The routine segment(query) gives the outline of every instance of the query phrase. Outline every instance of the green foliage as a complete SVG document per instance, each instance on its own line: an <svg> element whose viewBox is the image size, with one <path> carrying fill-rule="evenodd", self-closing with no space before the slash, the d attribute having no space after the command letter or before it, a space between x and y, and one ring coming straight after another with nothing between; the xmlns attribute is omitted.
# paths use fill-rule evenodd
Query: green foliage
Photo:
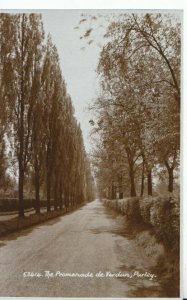
<svg viewBox="0 0 187 300"><path fill-rule="evenodd" d="M178 164L179 151L180 119L180 46L181 32L180 23L176 20L171 15L155 13L151 14L129 14L121 15L120 21L112 17L106 34L107 40L101 52L97 70L99 75L101 90L101 94L94 102L92 108L95 114L91 122L94 134L100 137L99 146L109 159L110 169L114 175L111 181L116 183L117 179L113 161L115 159L115 169L118 169L118 173L122 172L127 167L126 175L128 173L131 186L131 195L136 196L135 179L140 165L144 164L144 173L149 173L155 166L160 165L162 169L167 169L169 176L169 181L168 190L173 192L173 170L177 168ZM104 189L106 189L106 183L103 181ZM112 177L109 171L108 178ZM102 169L98 174L102 175ZM113 155L113 160L109 158ZM123 183L125 185L126 177ZM103 177L107 177L105 173Z"/></svg>
<svg viewBox="0 0 187 300"><path fill-rule="evenodd" d="M128 198L120 200L103 200L106 205L111 208L116 210L120 213L127 216L130 222L143 222L151 227L155 233L158 240L163 242L166 248L170 249L170 251L175 253L179 251L179 237L180 233L179 220L179 215L180 211L179 206L179 198L177 197L169 198L171 197L161 197L157 197L139 198Z"/></svg>
<svg viewBox="0 0 187 300"><path fill-rule="evenodd" d="M148 198L144 198L140 200L140 210L143 221L148 224L152 226L158 238L163 241L165 245L173 251L178 251L179 243L179 234L180 230L179 225L179 198L162 197L158 196L159 197Z"/></svg>
<svg viewBox="0 0 187 300"><path fill-rule="evenodd" d="M151 198L153 197L149 197L147 198L143 198L139 201L140 209L141 216L143 220L144 223L149 224L150 224L150 211L153 199Z"/></svg>
<svg viewBox="0 0 187 300"><path fill-rule="evenodd" d="M3 130L0 145L5 135L10 154L8 160L9 166L13 169L18 180L19 200L19 215L24 216L24 197L30 193L32 196L34 187L38 214L41 205L40 198L41 193L47 200L47 207L49 212L52 203L51 199L54 198L54 210L65 207L68 209L93 198L94 185L88 158L84 146L81 128L75 117L72 101L66 89L66 84L61 71L60 62L57 49L49 35L46 40L41 15L32 13L31 14L22 13L18 14L0 14L0 32L2 39L0 47L0 108L7 112L5 119L0 117L0 125ZM0 169L4 167L5 157L1 150ZM1 175L5 177L5 169Z"/></svg>
<svg viewBox="0 0 187 300"><path fill-rule="evenodd" d="M136 220L138 223L140 216L139 199L139 197L132 197L134 198L129 198L121 200L119 200L117 206L118 206L118 210L122 212L122 214L126 215L127 216L129 220Z"/></svg>
<svg viewBox="0 0 187 300"><path fill-rule="evenodd" d="M180 230L179 225L179 204L178 200L180 199L164 198L159 197L155 199L154 199L151 206L150 211L150 222L154 229L158 237L159 238L164 241L166 246L172 250L170 251L178 251L179 245L179 234Z"/></svg>

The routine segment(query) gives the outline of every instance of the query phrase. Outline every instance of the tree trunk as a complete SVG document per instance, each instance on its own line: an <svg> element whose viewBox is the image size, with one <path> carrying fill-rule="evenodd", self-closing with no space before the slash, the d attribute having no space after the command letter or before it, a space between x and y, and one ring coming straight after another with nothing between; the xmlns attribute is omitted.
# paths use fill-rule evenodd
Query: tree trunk
<svg viewBox="0 0 187 300"><path fill-rule="evenodd" d="M22 59L21 64L21 87L20 100L19 98L20 104L20 121L19 119L20 125L18 134L19 136L19 157L18 161L19 167L19 185L18 183L19 189L19 217L24 217L24 205L23 201L24 201L23 197L24 177L24 107L25 109L24 100L24 68L23 64L24 50L24 28L25 16L23 13L22 24L22 32L21 51L21 55Z"/></svg>
<svg viewBox="0 0 187 300"><path fill-rule="evenodd" d="M119 193L119 199L123 199L123 192L121 190Z"/></svg>
<svg viewBox="0 0 187 300"><path fill-rule="evenodd" d="M47 212L50 212L51 208L51 177L52 173L51 175L50 164L50 142L48 142L47 151L46 165L47 173L47 177L46 181L47 187L46 186L47 192Z"/></svg>
<svg viewBox="0 0 187 300"><path fill-rule="evenodd" d="M59 206L61 211L63 207L62 206L63 202L62 204L62 177L60 177L59 184Z"/></svg>
<svg viewBox="0 0 187 300"><path fill-rule="evenodd" d="M48 173L47 176L47 212L50 212L51 208L51 180L49 172L46 173Z"/></svg>
<svg viewBox="0 0 187 300"><path fill-rule="evenodd" d="M68 182L67 195L67 204L68 210L69 212L70 202L70 179Z"/></svg>
<svg viewBox="0 0 187 300"><path fill-rule="evenodd" d="M126 151L128 160L129 168L130 185L130 193L131 197L136 197L136 191L135 182L135 178L134 165L133 156L130 149L127 146Z"/></svg>
<svg viewBox="0 0 187 300"><path fill-rule="evenodd" d="M57 200L58 196L58 175L55 179L54 192L54 210L57 210L57 206L58 198Z"/></svg>
<svg viewBox="0 0 187 300"><path fill-rule="evenodd" d="M119 199L123 199L123 177L121 174L118 179L119 189Z"/></svg>
<svg viewBox="0 0 187 300"><path fill-rule="evenodd" d="M131 192L131 197L136 197L136 192L135 183L134 172L132 169L130 172L130 179L131 187L130 194Z"/></svg>
<svg viewBox="0 0 187 300"><path fill-rule="evenodd" d="M140 197L143 197L144 191L144 174L145 170L144 165L144 157L143 159L142 168L142 172L141 185L141 190Z"/></svg>
<svg viewBox="0 0 187 300"><path fill-rule="evenodd" d="M40 212L40 181L39 168L37 159L36 157L35 164L35 191L36 207L36 213L39 214Z"/></svg>
<svg viewBox="0 0 187 300"><path fill-rule="evenodd" d="M111 186L112 196L111 194L112 197L110 198L115 199L116 199L116 193L114 183L112 181L112 188Z"/></svg>
<svg viewBox="0 0 187 300"><path fill-rule="evenodd" d="M67 188L65 185L64 194L64 200L65 210L67 213Z"/></svg>
<svg viewBox="0 0 187 300"><path fill-rule="evenodd" d="M19 162L19 217L24 217L24 201L23 194L24 178L24 174L22 166L22 164L23 163Z"/></svg>
<svg viewBox="0 0 187 300"><path fill-rule="evenodd" d="M165 161L165 164L167 168L168 172L169 179L168 186L168 190L171 194L173 191L173 183L174 179L173 174L174 167L172 167L174 166L170 167L167 161Z"/></svg>
<svg viewBox="0 0 187 300"><path fill-rule="evenodd" d="M60 204L61 190L60 185L61 187L61 181L60 183L61 178L59 174L58 179L58 180L57 184L58 182L57 187L57 209L60 208Z"/></svg>
<svg viewBox="0 0 187 300"><path fill-rule="evenodd" d="M152 196L152 172L150 171L148 171L148 196Z"/></svg>
<svg viewBox="0 0 187 300"><path fill-rule="evenodd" d="M168 187L168 191L172 193L173 191L173 168L170 168L168 172L169 176L169 182Z"/></svg>
<svg viewBox="0 0 187 300"><path fill-rule="evenodd" d="M65 203L66 211L69 211L69 185L67 181L65 191Z"/></svg>

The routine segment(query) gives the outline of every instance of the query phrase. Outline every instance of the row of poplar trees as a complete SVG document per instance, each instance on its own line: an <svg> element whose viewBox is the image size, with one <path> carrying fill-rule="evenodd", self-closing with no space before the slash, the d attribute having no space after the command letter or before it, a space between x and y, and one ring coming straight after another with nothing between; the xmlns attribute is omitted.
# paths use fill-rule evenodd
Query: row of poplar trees
<svg viewBox="0 0 187 300"><path fill-rule="evenodd" d="M9 165L16 170L18 181L19 211L19 216L24 216L24 184L30 180L34 187L35 193L36 212L40 213L40 195L41 189L45 193L47 201L47 211L51 210L51 199L54 199L54 209L73 206L92 199L92 189L93 185L91 172L89 162L84 147L81 129L74 116L74 110L71 99L66 90L66 85L61 72L59 58L56 47L53 43L51 37L45 38L44 30L41 15L37 14L24 14L0 14L0 105L1 145L6 145L4 154L8 156Z"/></svg>
<svg viewBox="0 0 187 300"><path fill-rule="evenodd" d="M102 196L115 198L118 190L120 199L125 195L135 196L147 194L153 195L153 182L156 186L160 182L165 182L168 193L173 193L179 176L180 126L180 69L181 47L181 27L180 20L175 14L145 14L125 14L120 16L120 21L112 17L105 35L107 40L101 51L97 70L101 85L101 93L91 106L94 116L90 122L93 127L94 137L97 141L93 155L100 192Z"/></svg>

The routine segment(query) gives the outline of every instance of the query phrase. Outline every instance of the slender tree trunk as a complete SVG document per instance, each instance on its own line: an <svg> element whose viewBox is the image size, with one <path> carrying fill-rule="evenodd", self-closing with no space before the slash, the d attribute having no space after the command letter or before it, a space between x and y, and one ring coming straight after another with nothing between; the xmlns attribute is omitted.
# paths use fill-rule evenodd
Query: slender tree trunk
<svg viewBox="0 0 187 300"><path fill-rule="evenodd" d="M57 210L58 194L58 175L56 174L55 182L54 189L54 210Z"/></svg>
<svg viewBox="0 0 187 300"><path fill-rule="evenodd" d="M60 194L60 198L59 201L60 201L59 205L61 212L63 208L62 205L62 194Z"/></svg>
<svg viewBox="0 0 187 300"><path fill-rule="evenodd" d="M63 207L62 206L63 202L62 204L62 178L60 175L59 184L59 206L61 211Z"/></svg>
<svg viewBox="0 0 187 300"><path fill-rule="evenodd" d="M47 192L47 212L50 212L51 208L51 177L52 173L51 175L50 164L50 142L48 142L47 149L46 167L47 171L47 176L46 180L47 188L46 186Z"/></svg>
<svg viewBox="0 0 187 300"><path fill-rule="evenodd" d="M110 185L109 190L109 198L111 201L112 197L112 185Z"/></svg>
<svg viewBox="0 0 187 300"><path fill-rule="evenodd" d="M173 191L173 168L170 168L169 173L168 171L169 176L169 180L168 191L172 193Z"/></svg>
<svg viewBox="0 0 187 300"><path fill-rule="evenodd" d="M69 211L69 184L67 181L66 191L65 195L65 199L66 211Z"/></svg>
<svg viewBox="0 0 187 300"><path fill-rule="evenodd" d="M39 214L40 212L40 184L39 169L37 158L36 157L35 166L35 193L36 209L36 213Z"/></svg>
<svg viewBox="0 0 187 300"><path fill-rule="evenodd" d="M112 184L112 188L111 186L112 194L111 196L113 196L110 198L115 199L116 199L116 192L115 187L113 181Z"/></svg>
<svg viewBox="0 0 187 300"><path fill-rule="evenodd" d="M128 160L129 168L130 185L130 193L131 197L136 197L136 191L135 182L135 178L134 165L133 156L130 149L127 146L126 151Z"/></svg>
<svg viewBox="0 0 187 300"><path fill-rule="evenodd" d="M67 186L65 186L64 195L64 199L65 209L67 213Z"/></svg>
<svg viewBox="0 0 187 300"><path fill-rule="evenodd" d="M110 199L110 186L108 186L107 189L106 197L109 199ZM101 196L102 198L102 195ZM105 197L105 196L104 195L104 197Z"/></svg>
<svg viewBox="0 0 187 300"><path fill-rule="evenodd" d="M77 207L77 200L75 194L76 196L76 192L74 195L74 199L75 207Z"/></svg>
<svg viewBox="0 0 187 300"><path fill-rule="evenodd" d="M140 197L142 197L144 193L144 176L145 168L144 163L144 159L143 157L142 167L142 171L141 186L141 190Z"/></svg>
<svg viewBox="0 0 187 300"><path fill-rule="evenodd" d="M20 100L19 98L20 104L20 126L18 134L19 134L19 148L20 146L19 153L19 163L18 161L19 167L19 185L18 183L19 189L19 217L24 217L24 201L23 197L24 177L24 107L25 109L24 100L24 68L23 64L24 48L24 28L25 16L23 13L22 22L22 32L21 51L21 59L22 57L21 66L21 87Z"/></svg>
<svg viewBox="0 0 187 300"><path fill-rule="evenodd" d="M76 192L72 191L72 197L73 209L75 206L75 193Z"/></svg>
<svg viewBox="0 0 187 300"><path fill-rule="evenodd" d="M136 190L135 183L134 172L133 167L130 171L130 179L131 187L130 194L131 192L131 197L136 197Z"/></svg>
<svg viewBox="0 0 187 300"><path fill-rule="evenodd" d="M144 173L142 170L142 174L141 185L141 190L140 197L143 197L144 193Z"/></svg>
<svg viewBox="0 0 187 300"><path fill-rule="evenodd" d="M47 212L50 212L51 208L51 178L50 173L51 172L47 171Z"/></svg>
<svg viewBox="0 0 187 300"><path fill-rule="evenodd" d="M61 192L60 187L61 183L60 182L61 178L59 174L58 178L57 187L57 209L60 208L60 202Z"/></svg>
<svg viewBox="0 0 187 300"><path fill-rule="evenodd" d="M148 179L148 196L152 196L152 171L150 171L152 170L148 171L147 177Z"/></svg>
<svg viewBox="0 0 187 300"><path fill-rule="evenodd" d="M73 208L73 204L72 191L70 189L70 202L71 210Z"/></svg>
<svg viewBox="0 0 187 300"><path fill-rule="evenodd" d="M22 165L23 164L19 163L19 217L24 217L24 201L23 194L24 178L24 174L23 170Z"/></svg>
<svg viewBox="0 0 187 300"><path fill-rule="evenodd" d="M119 186L119 199L123 199L123 184L122 186L123 179L122 175L120 175L118 180Z"/></svg>
<svg viewBox="0 0 187 300"><path fill-rule="evenodd" d="M23 149L24 145L24 127L23 122L24 110L23 95L21 100L20 125L20 132L19 137L20 141L19 158L19 215L20 217L24 217L24 201L23 196L24 178L24 165L23 167L24 161L24 157L23 159L24 153Z"/></svg>
<svg viewBox="0 0 187 300"><path fill-rule="evenodd" d="M69 184L67 181L66 192L66 199L65 197L66 205L66 211L69 211ZM68 177L67 180L69 180Z"/></svg>
<svg viewBox="0 0 187 300"><path fill-rule="evenodd" d="M75 206L76 208L77 204L77 200L76 196L77 192L77 175L75 178L75 182L72 194L73 196L73 206Z"/></svg>
<svg viewBox="0 0 187 300"><path fill-rule="evenodd" d="M174 166L170 167L167 161L165 161L165 164L167 168L168 172L169 179L168 186L168 190L171 194L173 191L173 184L174 178L173 173L174 167L172 167Z"/></svg>
<svg viewBox="0 0 187 300"><path fill-rule="evenodd" d="M121 190L119 193L119 199L123 199L123 192Z"/></svg>

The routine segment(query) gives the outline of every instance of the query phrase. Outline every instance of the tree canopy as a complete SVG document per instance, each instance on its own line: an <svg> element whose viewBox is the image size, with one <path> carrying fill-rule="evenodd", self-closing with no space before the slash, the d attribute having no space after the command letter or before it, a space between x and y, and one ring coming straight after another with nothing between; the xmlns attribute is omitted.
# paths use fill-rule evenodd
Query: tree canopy
<svg viewBox="0 0 187 300"><path fill-rule="evenodd" d="M36 213L40 213L41 199L47 199L47 210L50 211L52 203L55 209L68 209L93 198L93 179L89 165L89 160L85 149L80 126L75 117L72 101L67 91L65 82L62 73L57 49L49 35L46 39L41 15L33 13L22 13L18 14L0 14L0 34L2 42L0 46L0 108L5 114L0 113L1 135L2 155L0 168L4 171L6 159L8 164L16 170L15 175L11 174L18 181L19 217L24 217L25 197L28 192L28 188L34 192ZM10 172L8 166L6 171L1 172L1 182L5 173Z"/></svg>
<svg viewBox="0 0 187 300"><path fill-rule="evenodd" d="M165 168L168 172L168 191L173 192L173 173L178 163L180 140L180 61L181 50L180 45L181 38L180 23L169 15L156 13L150 14L145 14L126 14L121 17L119 21L112 18L108 27L105 36L107 40L101 51L97 71L99 76L101 89L100 95L94 102L91 108L95 113L94 117L91 123L94 128L92 131L100 135L100 147L110 156L111 153L114 159L114 156L119 169L118 174L121 169L121 155L124 161L124 166L128 166L129 179L131 183L130 192L131 196L136 196L135 180L138 184L140 165L142 168L142 176L141 185L144 185L144 173L147 173L148 194L152 194L152 171L154 171L154 167L160 165L160 169ZM113 180L114 186L120 186L119 177L114 172ZM111 169L113 169L113 164L110 158ZM119 160L117 154L120 150ZM102 173L102 168L98 173Z"/></svg>

